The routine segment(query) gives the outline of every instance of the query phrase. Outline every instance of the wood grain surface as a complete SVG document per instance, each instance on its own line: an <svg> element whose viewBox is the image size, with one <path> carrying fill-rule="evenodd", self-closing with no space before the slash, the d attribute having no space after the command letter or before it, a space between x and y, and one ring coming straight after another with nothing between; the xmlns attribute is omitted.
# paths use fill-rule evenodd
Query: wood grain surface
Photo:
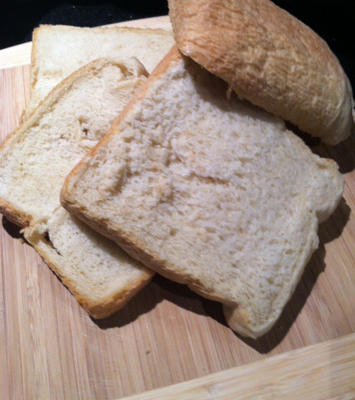
<svg viewBox="0 0 355 400"><path fill-rule="evenodd" d="M30 246L22 242L17 228L3 218L1 230L0 313L0 377L1 399L113 399L184 381L245 364L271 356L343 336L355 331L355 217L355 180L354 137L335 147L313 146L313 150L324 156L332 157L337 161L346 177L344 198L332 217L321 226L319 232L321 245L312 258L292 298L274 329L258 341L241 339L226 326L219 304L200 298L185 287L168 281L158 276L123 309L108 319L98 322L90 319L56 277ZM30 66L0 70L0 132L2 140L16 127L29 93Z"/></svg>
<svg viewBox="0 0 355 400"><path fill-rule="evenodd" d="M255 399L272 400L322 400L327 399L350 400L355 398L355 333L315 345L292 351L265 359L265 360L238 367L179 384L128 397L123 400L237 400L251 400Z"/></svg>

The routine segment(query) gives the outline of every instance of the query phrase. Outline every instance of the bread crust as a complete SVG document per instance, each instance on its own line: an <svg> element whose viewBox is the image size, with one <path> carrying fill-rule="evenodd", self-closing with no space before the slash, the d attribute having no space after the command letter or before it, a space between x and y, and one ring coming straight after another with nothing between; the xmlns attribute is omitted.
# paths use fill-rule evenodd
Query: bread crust
<svg viewBox="0 0 355 400"><path fill-rule="evenodd" d="M350 136L354 126L352 115L353 101L351 85L339 62L326 43L313 31L300 21L268 0L184 0L169 0L170 15L177 45L181 52L227 82L239 96L297 126L306 133L321 137L323 141L329 144L336 144Z"/></svg>
<svg viewBox="0 0 355 400"><path fill-rule="evenodd" d="M24 236L63 283L75 297L79 303L93 318L100 319L108 317L120 309L131 300L130 299L151 281L153 274L146 273L126 286L125 290L121 290L118 292L114 292L95 301L91 298L84 296L81 292L77 290L77 285L67 276L62 273L55 260L52 259L50 251L46 252L43 247L50 246L40 234L31 235L31 227L24 230Z"/></svg>
<svg viewBox="0 0 355 400"><path fill-rule="evenodd" d="M38 64L37 57L37 50L38 36L40 33L41 27L42 26L38 27L33 30L32 39L31 61L31 93L37 81L38 68L37 65Z"/></svg>
<svg viewBox="0 0 355 400"><path fill-rule="evenodd" d="M7 219L16 225L20 227L25 227L30 225L32 218L31 216L20 210L16 208L10 203L0 198L0 213L4 215Z"/></svg>
<svg viewBox="0 0 355 400"><path fill-rule="evenodd" d="M36 35L39 33L36 30L50 29L57 28L66 29L69 31L80 30L80 31L84 30L93 31L91 30L102 31L111 31L115 30L119 31L136 32L140 32L146 34L155 34L158 32L162 34L171 35L171 31L159 28L146 28L132 27L116 26L112 25L108 26L90 27L79 27L68 25L56 24L58 25L42 24L37 28L35 28L34 33Z"/></svg>

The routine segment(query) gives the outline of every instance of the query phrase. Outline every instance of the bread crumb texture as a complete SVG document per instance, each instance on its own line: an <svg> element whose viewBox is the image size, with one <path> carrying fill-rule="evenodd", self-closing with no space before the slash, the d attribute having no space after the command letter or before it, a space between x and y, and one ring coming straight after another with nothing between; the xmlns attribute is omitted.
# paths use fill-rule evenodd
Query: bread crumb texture
<svg viewBox="0 0 355 400"><path fill-rule="evenodd" d="M237 323L231 320L232 328L243 334L256 337L269 329L275 321L289 298L311 254L318 245L317 229L318 221L325 219L334 209L342 194L343 180L335 162L321 158L311 152L298 137L286 129L282 121L251 105L241 102L236 97L226 98L227 86L193 62L175 54L169 65L146 82L145 96L131 105L124 118L86 161L86 169L81 169L81 177L72 176L68 183L67 201L78 211L113 233L116 241L123 237L155 261L150 266L191 286L201 294L218 300L238 310Z"/></svg>
<svg viewBox="0 0 355 400"><path fill-rule="evenodd" d="M98 58L109 58L119 62L136 56L147 70L149 74L168 52L174 43L172 33L158 29L147 29L110 27L86 28L58 25L43 25L36 29L33 37L32 66L32 86L30 102L26 109L26 117L53 88L65 78L81 67Z"/></svg>
<svg viewBox="0 0 355 400"><path fill-rule="evenodd" d="M90 299L90 303L97 304L103 301L103 298L109 299L117 293L122 292L134 282L141 279L144 270L141 265L126 254L113 242L99 235L84 224L71 216L68 212L59 206L45 223L38 223L24 230L26 240L45 253L54 265L58 274L66 284L74 283L73 290L83 299Z"/></svg>
<svg viewBox="0 0 355 400"><path fill-rule="evenodd" d="M77 162L87 153L108 130L113 120L126 104L136 87L143 82L144 76L138 61L131 60L131 65L116 64L104 60L92 63L88 71L76 79L69 79L50 96L43 106L39 108L29 121L25 123L9 137L2 149L0 161L0 196L10 201L15 207L32 216L35 221L48 217L59 204L59 192L66 176Z"/></svg>

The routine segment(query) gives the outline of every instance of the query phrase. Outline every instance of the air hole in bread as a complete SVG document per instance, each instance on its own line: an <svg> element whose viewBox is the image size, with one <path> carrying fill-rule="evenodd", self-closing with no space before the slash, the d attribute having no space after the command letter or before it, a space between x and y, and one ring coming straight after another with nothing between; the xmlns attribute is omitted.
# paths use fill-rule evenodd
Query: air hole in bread
<svg viewBox="0 0 355 400"><path fill-rule="evenodd" d="M81 116L78 120L80 127L81 132L87 137L88 135L88 129L87 127L88 123L86 119L82 117Z"/></svg>
<svg viewBox="0 0 355 400"><path fill-rule="evenodd" d="M44 235L44 239L49 246L60 256L62 256L62 255L56 248L50 238L48 230Z"/></svg>

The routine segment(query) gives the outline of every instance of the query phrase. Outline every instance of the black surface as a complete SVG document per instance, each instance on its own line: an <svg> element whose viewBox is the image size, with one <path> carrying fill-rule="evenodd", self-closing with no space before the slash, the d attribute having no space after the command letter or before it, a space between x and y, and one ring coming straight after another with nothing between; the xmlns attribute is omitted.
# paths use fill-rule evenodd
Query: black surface
<svg viewBox="0 0 355 400"><path fill-rule="evenodd" d="M70 1L50 1L44 2L25 0L6 1L1 7L0 20L0 48L5 48L31 40L32 29L41 24L65 24L81 26L95 26L128 20L168 14L167 0L152 0L144 1L130 0L102 1L92 0ZM355 65L353 29L355 25L355 14L352 9L353 1L341 0L310 0L306 1L282 0L275 0L274 2L287 10L311 27L326 40L331 48L338 57L351 80L355 86Z"/></svg>
<svg viewBox="0 0 355 400"><path fill-rule="evenodd" d="M103 1L91 0L69 1L50 1L44 2L25 0L12 0L1 6L0 21L0 48L5 48L31 40L32 30L40 24L64 24L90 27L133 19L164 15L168 13L167 0L153 0L145 1L129 0ZM324 38L340 60L352 83L355 87L355 65L353 29L355 25L355 13L352 9L352 1L342 0L310 0L306 1L282 0L274 0L276 4L290 12L308 25Z"/></svg>
<svg viewBox="0 0 355 400"><path fill-rule="evenodd" d="M41 24L62 24L91 27L133 19L164 15L168 13L167 1L161 0L138 1L134 0L99 1L95 0L67 1L52 1L42 2L26 0L17 0L8 2L3 6L0 18L0 49L31 40L32 29Z"/></svg>

